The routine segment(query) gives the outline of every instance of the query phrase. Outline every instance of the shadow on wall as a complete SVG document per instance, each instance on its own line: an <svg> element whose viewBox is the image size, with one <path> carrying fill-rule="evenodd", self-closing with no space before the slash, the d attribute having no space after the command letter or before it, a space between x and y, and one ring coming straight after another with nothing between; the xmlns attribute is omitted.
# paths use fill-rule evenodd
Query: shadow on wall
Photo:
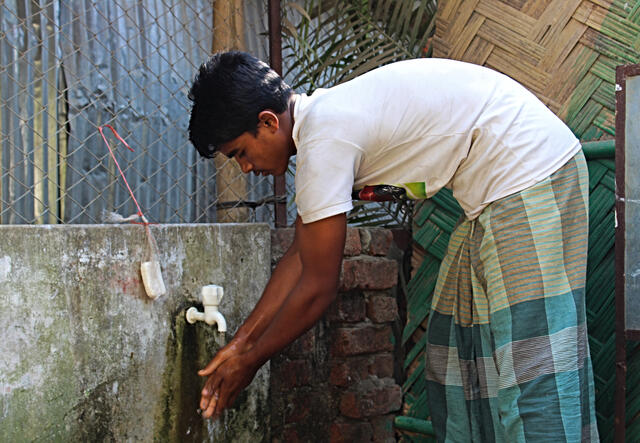
<svg viewBox="0 0 640 443"><path fill-rule="evenodd" d="M185 319L186 308L193 306L202 309L199 298L201 285L220 284L226 292L219 309L226 316L230 337L255 304L269 276L270 238L268 225L246 225L166 225L153 227L159 250L167 294L154 301L147 298L142 285L139 269L145 246L144 230L139 226L68 225L64 226L0 226L0 318L3 335L0 345L0 432L5 441L43 440L80 441L124 440L163 441L259 441L269 435L267 403L269 367L263 367L250 387L219 422L203 421L197 410L202 380L196 373L226 341L225 336L206 324L189 325Z"/></svg>

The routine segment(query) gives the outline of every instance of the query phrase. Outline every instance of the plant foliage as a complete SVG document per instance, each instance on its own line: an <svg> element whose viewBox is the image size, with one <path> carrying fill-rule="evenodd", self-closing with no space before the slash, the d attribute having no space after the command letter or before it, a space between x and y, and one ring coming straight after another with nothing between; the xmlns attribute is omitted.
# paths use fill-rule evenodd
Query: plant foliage
<svg viewBox="0 0 640 443"><path fill-rule="evenodd" d="M410 1L406 0L355 0L339 1L307 0L302 3L289 2L285 4L284 30L286 34L283 43L288 70L285 75L295 89L310 92L317 88L333 86L362 74L374 68L399 60L415 58L427 55L429 38L433 30L436 5L435 0Z"/></svg>

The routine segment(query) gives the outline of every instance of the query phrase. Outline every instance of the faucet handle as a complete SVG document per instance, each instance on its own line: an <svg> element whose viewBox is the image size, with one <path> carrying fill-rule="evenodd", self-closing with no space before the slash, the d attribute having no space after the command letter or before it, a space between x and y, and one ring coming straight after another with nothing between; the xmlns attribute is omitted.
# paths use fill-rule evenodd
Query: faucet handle
<svg viewBox="0 0 640 443"><path fill-rule="evenodd" d="M215 305L215 306L219 305L223 296L223 287L216 285L206 285L202 287L201 292L203 305L207 306L208 305Z"/></svg>

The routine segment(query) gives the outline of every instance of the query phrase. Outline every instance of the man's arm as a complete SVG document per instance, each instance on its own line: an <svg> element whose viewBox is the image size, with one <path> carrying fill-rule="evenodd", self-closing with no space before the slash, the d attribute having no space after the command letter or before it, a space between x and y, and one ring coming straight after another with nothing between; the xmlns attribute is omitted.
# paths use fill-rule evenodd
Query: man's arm
<svg viewBox="0 0 640 443"><path fill-rule="evenodd" d="M232 404L238 394L252 379L258 368L277 352L293 341L316 323L334 299L338 285L346 232L346 217L344 213L312 223L304 224L297 219L294 243L296 249L282 259L292 260L288 265L281 267L279 272L286 273L287 267L294 270L295 283L288 287L292 280L287 276L274 274L276 281L271 287L275 294L276 288L284 291L278 295L271 295L273 303L260 301L243 327L243 336L246 343L251 343L243 349L229 353L226 359L216 364L202 391L201 407L205 417L215 417ZM281 297L283 301L274 309Z"/></svg>

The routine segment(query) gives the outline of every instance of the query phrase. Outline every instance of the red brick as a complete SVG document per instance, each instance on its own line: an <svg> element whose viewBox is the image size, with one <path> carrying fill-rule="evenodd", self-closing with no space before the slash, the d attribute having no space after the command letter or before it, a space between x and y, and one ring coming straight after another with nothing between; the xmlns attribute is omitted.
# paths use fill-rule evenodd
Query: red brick
<svg viewBox="0 0 640 443"><path fill-rule="evenodd" d="M364 297L361 293L340 293L334 302L329 308L327 312L327 319L332 322L357 322L365 320L366 316L366 303Z"/></svg>
<svg viewBox="0 0 640 443"><path fill-rule="evenodd" d="M352 418L358 418L371 417L386 414L399 410L402 404L402 389L391 379L368 379L358 384L355 389L344 393L341 398L340 403L340 411L342 415Z"/></svg>
<svg viewBox="0 0 640 443"><path fill-rule="evenodd" d="M283 433L282 437L284 442L289 443L297 443L305 441L299 437L297 430L293 429L286 429Z"/></svg>
<svg viewBox="0 0 640 443"><path fill-rule="evenodd" d="M380 378L386 378L393 377L394 371L394 358L392 354L388 353L373 355L371 364L369 368L369 373L376 376Z"/></svg>
<svg viewBox="0 0 640 443"><path fill-rule="evenodd" d="M311 403L309 400L308 396L300 393L292 397L286 406L284 417L285 423L297 423L301 422L310 417L310 407Z"/></svg>
<svg viewBox="0 0 640 443"><path fill-rule="evenodd" d="M284 391L296 387L309 385L312 377L312 367L310 361L306 360L286 360L277 364L272 361L271 369L272 373L272 379L280 381L280 386Z"/></svg>
<svg viewBox="0 0 640 443"><path fill-rule="evenodd" d="M360 257L347 258L343 260L340 286L340 290L344 291L352 289L374 289L378 290L391 288L397 284L397 278L398 266L396 261L382 257L378 257L358 256Z"/></svg>
<svg viewBox="0 0 640 443"><path fill-rule="evenodd" d="M393 376L394 363L393 356L389 353L375 355L350 357L339 361L331 361L329 381L333 385L342 387L353 386L354 384L373 376L380 378L385 378Z"/></svg>
<svg viewBox="0 0 640 443"><path fill-rule="evenodd" d="M393 236L392 232L388 230L372 228L370 232L371 232L371 242L369 246L369 253L373 255L380 256L386 256L389 251L393 241Z"/></svg>
<svg viewBox="0 0 640 443"><path fill-rule="evenodd" d="M343 362L334 362L331 366L330 370L329 379L330 383L336 386L348 386L353 378L351 366Z"/></svg>
<svg viewBox="0 0 640 443"><path fill-rule="evenodd" d="M308 357L310 353L314 352L315 344L315 337L316 327L313 327L288 346L282 351L282 355L294 359L301 357Z"/></svg>
<svg viewBox="0 0 640 443"><path fill-rule="evenodd" d="M373 430L373 442L380 443L387 443L396 442L395 433L393 424L394 420L394 415L384 415L386 416L375 417L370 420Z"/></svg>
<svg viewBox="0 0 640 443"><path fill-rule="evenodd" d="M353 385L355 383L367 378L369 374L369 368L370 362L369 357L354 357L338 362L332 362L330 370L330 375L329 380L332 385L345 387Z"/></svg>
<svg viewBox="0 0 640 443"><path fill-rule="evenodd" d="M393 350L393 336L391 326L378 327L372 326L362 326L355 328L338 328L334 330L330 346L331 352L331 356L336 357L362 354Z"/></svg>
<svg viewBox="0 0 640 443"><path fill-rule="evenodd" d="M367 442L372 440L373 434L372 426L366 422L351 422L347 423L333 423L330 430L330 442L335 443L339 443L346 442L350 443L355 442Z"/></svg>
<svg viewBox="0 0 640 443"><path fill-rule="evenodd" d="M386 256L390 249L393 239L393 235L391 231L380 228L361 228L360 233L363 253L376 256Z"/></svg>
<svg viewBox="0 0 640 443"><path fill-rule="evenodd" d="M359 255L362 249L361 244L360 236L359 232L357 228L348 228L346 234L344 253L345 256L352 256Z"/></svg>
<svg viewBox="0 0 640 443"><path fill-rule="evenodd" d="M374 295L369 298L367 305L367 316L375 323L391 322L396 320L398 317L398 309L396 300L394 297L379 295Z"/></svg>

